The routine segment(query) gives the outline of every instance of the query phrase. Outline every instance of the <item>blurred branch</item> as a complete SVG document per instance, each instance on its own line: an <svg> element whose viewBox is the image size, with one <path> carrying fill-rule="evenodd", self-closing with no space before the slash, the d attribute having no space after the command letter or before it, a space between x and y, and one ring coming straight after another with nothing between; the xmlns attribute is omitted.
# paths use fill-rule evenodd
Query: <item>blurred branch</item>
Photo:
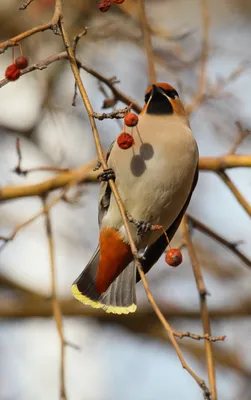
<svg viewBox="0 0 251 400"><path fill-rule="evenodd" d="M237 256L238 256L240 260L244 262L250 269L251 267L251 260L246 257L243 253L239 251L237 247L239 243L238 242L236 243L230 242L211 229L207 226L190 215L187 214L188 221L191 222L193 227L200 231L219 242L221 244L230 250Z"/></svg>
<svg viewBox="0 0 251 400"><path fill-rule="evenodd" d="M54 245L52 233L52 228L50 214L44 198L43 203L45 219L46 234L48 242L49 251L49 255L51 274L51 283L52 301L52 305L53 313L57 328L58 333L60 340L60 351L61 355L60 362L60 400L67 400L66 392L65 387L65 344L66 342L64 337L62 316L59 301L57 297L56 284L55 259L54 249Z"/></svg>
<svg viewBox="0 0 251 400"><path fill-rule="evenodd" d="M77 64L78 68L82 69L93 76L97 79L105 84L111 91L113 95L113 106L118 100L129 106L135 111L139 113L141 110L141 106L130 97L125 94L114 85L117 81L116 77L108 78L104 77L102 74L91 68L82 63L80 60L76 59ZM31 72L35 70L43 70L47 68L51 64L55 62L64 60L68 60L68 56L66 51L50 56L45 59L33 64L22 70L20 76L24 75ZM11 82L4 77L0 82L0 89ZM104 108L110 108L110 103L106 107L104 104Z"/></svg>
<svg viewBox="0 0 251 400"><path fill-rule="evenodd" d="M37 213L28 219L24 222L16 226L11 235L7 237L3 236L0 236L0 240L4 242L4 243L1 247L1 251L5 245L9 242L13 240L19 231L34 221L39 217L46 212L48 212L58 201L62 199L66 199L65 197L68 190L77 185L84 180L86 175L89 170L89 165L86 166L79 169L77 175L66 184L60 194L53 199L53 200ZM43 192L40 196L48 194L48 189L47 191L43 191ZM33 185L36 186L38 185Z"/></svg>
<svg viewBox="0 0 251 400"><path fill-rule="evenodd" d="M201 64L200 73L198 83L198 88L197 92L194 97L194 100L190 106L190 111L196 108L200 104L203 97L204 96L207 83L206 69L208 60L209 52L209 27L210 23L208 5L208 0L201 0L202 18L202 45Z"/></svg>
<svg viewBox="0 0 251 400"><path fill-rule="evenodd" d="M247 200L245 198L240 192L236 186L228 176L226 172L222 170L217 172L218 175L231 191L240 204L247 213L250 217L251 215L251 206Z"/></svg>
<svg viewBox="0 0 251 400"><path fill-rule="evenodd" d="M95 160L87 165L82 166L76 169L61 173L57 176L47 180L38 184L14 186L15 185L0 187L0 201L3 201L18 198L34 196L39 196L45 193L62 187L69 183L80 175L82 174L82 178L81 182L93 182L97 181L98 172L93 172L93 167L95 166L96 160ZM251 155L229 155L217 157L200 157L199 164L199 169L203 171L212 171L214 172L229 168L234 168L251 167Z"/></svg>
<svg viewBox="0 0 251 400"><path fill-rule="evenodd" d="M150 29L148 24L145 6L145 0L138 0L139 10L139 15L141 26L141 28L144 39L145 48L147 56L149 73L149 80L151 84L157 83L156 82L156 73L154 63L154 58L152 46L151 36Z"/></svg>
<svg viewBox="0 0 251 400"><path fill-rule="evenodd" d="M119 324L125 327L139 328L143 326L144 322L150 326L156 323L156 314L150 307L139 307L136 313L129 314L125 316L119 316L111 314L106 314L102 311L97 310L90 307L84 307L73 299L60 299L60 305L63 316L76 317L96 318L102 322L111 322ZM31 301L31 297L23 296L17 299L16 297L8 298L0 298L0 317L8 319L42 317L47 318L52 316L52 309L51 304L48 299L36 301ZM247 298L246 300L241 302L234 306L224 308L220 307L210 310L210 319L216 321L243 319L249 318L251 313L251 299ZM184 319L193 321L197 321L201 318L201 314L193 308L189 309L166 303L162 303L161 307L164 311L164 315L170 319Z"/></svg>
<svg viewBox="0 0 251 400"><path fill-rule="evenodd" d="M82 166L77 169L62 173L43 182L36 184L29 185L11 186L7 186L0 188L0 201L18 198L23 197L36 196L40 196L51 191L64 187L72 182L77 179L79 183L87 181L97 181L97 175L99 174L93 172L93 168L96 162L96 160Z"/></svg>
<svg viewBox="0 0 251 400"><path fill-rule="evenodd" d="M251 166L251 155L237 155L228 154L218 157L200 157L199 164L199 168L200 170L209 171L220 171L225 169L234 168L241 168L246 167L250 168Z"/></svg>
<svg viewBox="0 0 251 400"><path fill-rule="evenodd" d="M248 129L244 129L242 125L238 120L236 123L236 125L238 129L238 134L236 138L235 142L232 148L230 149L229 154L235 154L238 148L245 139L248 135L249 136L251 131Z"/></svg>
<svg viewBox="0 0 251 400"><path fill-rule="evenodd" d="M183 218L181 225L183 241L186 245L191 261L192 266L197 288L199 294L201 315L203 326L204 334L211 336L211 332L210 321L209 313L207 305L206 297L208 293L206 289L199 262L191 239L190 234L188 227L187 219L186 214ZM211 342L205 340L205 347L207 363L209 383L210 388L212 396L212 400L216 400L217 398L216 382L215 377L215 368L213 351Z"/></svg>
<svg viewBox="0 0 251 400"><path fill-rule="evenodd" d="M224 79L219 79L215 84L209 85L207 92L202 95L201 96L199 100L200 101L194 101L190 104L189 104L185 107L188 115L197 110L200 105L213 98L217 98L220 94L226 87L228 85L238 78L250 65L250 61L243 61Z"/></svg>
<svg viewBox="0 0 251 400"><path fill-rule="evenodd" d="M50 29L55 33L57 33L57 26L60 16L62 12L62 7L61 0L55 0L55 6L53 15L51 20L49 23L37 26L24 32L1 43L0 44L0 54L4 52L8 47L10 47L14 46L18 44L18 42L39 32L43 32Z"/></svg>
<svg viewBox="0 0 251 400"><path fill-rule="evenodd" d="M35 0L26 0L24 4L19 8L20 11L24 10Z"/></svg>
<svg viewBox="0 0 251 400"><path fill-rule="evenodd" d="M208 6L208 0L201 0L202 16L202 47L201 68L199 82L198 92L197 97L200 98L204 93L206 86L206 80L207 82L206 73L206 68L209 55L209 28L210 22Z"/></svg>
<svg viewBox="0 0 251 400"><path fill-rule="evenodd" d="M22 156L20 143L20 139L18 137L16 140L16 149L18 157L18 161L17 165L14 169L13 172L20 176L26 176L28 173L42 171L52 172L56 172L60 173L61 172L66 172L70 170L67 168L63 168L44 166L31 168L27 169L23 169L21 166L22 160Z"/></svg>
<svg viewBox="0 0 251 400"><path fill-rule="evenodd" d="M42 299L46 299L46 295L45 297L41 292L35 291L34 291L28 287L11 279L7 277L2 274L0 274L0 287L3 286L8 288L9 289L17 290L26 295L28 295L31 297L29 298L34 297L41 300Z"/></svg>

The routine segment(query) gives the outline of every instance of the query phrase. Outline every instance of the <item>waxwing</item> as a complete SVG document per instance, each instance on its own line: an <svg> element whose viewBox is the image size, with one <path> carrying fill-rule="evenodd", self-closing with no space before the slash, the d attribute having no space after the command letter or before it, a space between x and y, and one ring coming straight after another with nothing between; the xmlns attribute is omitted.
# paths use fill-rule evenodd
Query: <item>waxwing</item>
<svg viewBox="0 0 251 400"><path fill-rule="evenodd" d="M171 85L164 83L156 83L148 88L145 95L145 105L138 117L138 125L134 128L126 128L128 133L133 134L134 143L132 147L126 150L121 148L117 141L113 142L108 152L107 161L110 173L114 173L115 182L125 208L134 221L130 223L130 229L137 248L142 254L141 263L146 274L161 256L168 244L164 232L140 228L153 225L163 226L170 241L173 237L187 208L198 179L198 151L196 142L192 134L185 110L177 92ZM99 244L93 256L81 274L72 285L72 292L75 298L82 302L95 308L103 308L107 313L125 314L136 311L136 284L140 279L135 265L122 219L108 182L104 181L101 185L99 204L99 225L100 229ZM110 174L106 178L111 178Z"/></svg>

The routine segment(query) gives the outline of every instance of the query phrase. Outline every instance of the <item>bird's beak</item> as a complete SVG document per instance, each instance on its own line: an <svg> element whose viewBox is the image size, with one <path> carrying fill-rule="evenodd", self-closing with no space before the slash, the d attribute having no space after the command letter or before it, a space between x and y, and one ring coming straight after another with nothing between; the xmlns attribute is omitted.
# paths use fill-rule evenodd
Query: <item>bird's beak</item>
<svg viewBox="0 0 251 400"><path fill-rule="evenodd" d="M156 93L161 93L161 89L156 85L154 84L152 85L151 94L151 98L155 96L154 95L158 94Z"/></svg>

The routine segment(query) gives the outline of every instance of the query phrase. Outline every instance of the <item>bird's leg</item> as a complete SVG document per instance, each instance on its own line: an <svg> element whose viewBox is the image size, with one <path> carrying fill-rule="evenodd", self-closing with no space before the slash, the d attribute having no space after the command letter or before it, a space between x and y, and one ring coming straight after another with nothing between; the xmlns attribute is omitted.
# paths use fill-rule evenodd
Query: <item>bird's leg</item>
<svg viewBox="0 0 251 400"><path fill-rule="evenodd" d="M137 230L137 235L141 236L145 233L150 231L153 230L153 225L146 221L139 221L134 218L127 212L126 213L127 217L129 222L131 222L136 226Z"/></svg>
<svg viewBox="0 0 251 400"><path fill-rule="evenodd" d="M115 180L115 174L113 170L114 169L109 168L107 169L105 169L98 177L99 180L102 181L106 182L112 179L113 180Z"/></svg>
<svg viewBox="0 0 251 400"><path fill-rule="evenodd" d="M151 231L162 231L164 235L165 235L167 239L167 243L169 244L169 240L164 227L161 225L154 225L146 221L139 221L134 218L130 215L128 211L126 211L126 215L129 222L133 223L137 228L137 233L140 237L141 236L145 233Z"/></svg>

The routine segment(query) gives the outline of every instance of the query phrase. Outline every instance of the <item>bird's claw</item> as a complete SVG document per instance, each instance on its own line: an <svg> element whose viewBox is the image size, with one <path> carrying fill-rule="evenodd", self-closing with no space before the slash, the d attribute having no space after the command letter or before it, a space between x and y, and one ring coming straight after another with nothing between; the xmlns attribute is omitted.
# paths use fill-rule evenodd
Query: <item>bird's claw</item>
<svg viewBox="0 0 251 400"><path fill-rule="evenodd" d="M129 221L130 222L131 222L136 226L137 230L137 235L141 236L145 233L150 231L153 230L153 225L146 221L138 221L135 219L127 212L127 217Z"/></svg>
<svg viewBox="0 0 251 400"><path fill-rule="evenodd" d="M109 168L107 169L105 169L98 177L99 180L105 182L109 181L110 180L115 180L115 174L113 170L114 169Z"/></svg>
<svg viewBox="0 0 251 400"><path fill-rule="evenodd" d="M102 165L100 161L97 161L96 165L94 166L93 171L96 171L100 169Z"/></svg>
<svg viewBox="0 0 251 400"><path fill-rule="evenodd" d="M142 236L143 234L152 230L152 226L149 222L143 221L139 221L135 224L137 228L137 235Z"/></svg>

